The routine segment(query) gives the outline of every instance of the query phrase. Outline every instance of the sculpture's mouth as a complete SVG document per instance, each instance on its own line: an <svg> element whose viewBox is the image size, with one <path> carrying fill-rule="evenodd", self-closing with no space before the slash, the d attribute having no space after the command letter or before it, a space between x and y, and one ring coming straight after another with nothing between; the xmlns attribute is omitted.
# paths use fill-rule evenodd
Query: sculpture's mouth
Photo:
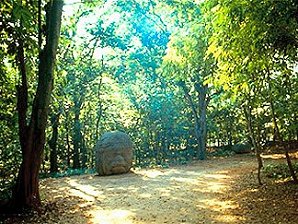
<svg viewBox="0 0 298 224"><path fill-rule="evenodd" d="M111 171L113 172L111 173L118 174L123 173L127 172L127 171L125 167L126 166L115 166L113 167L112 167Z"/></svg>

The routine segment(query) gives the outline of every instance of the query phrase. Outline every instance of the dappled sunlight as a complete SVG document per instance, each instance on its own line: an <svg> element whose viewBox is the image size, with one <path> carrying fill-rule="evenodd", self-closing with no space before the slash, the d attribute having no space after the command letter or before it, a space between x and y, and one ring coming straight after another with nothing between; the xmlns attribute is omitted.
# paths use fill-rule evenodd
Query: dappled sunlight
<svg viewBox="0 0 298 224"><path fill-rule="evenodd" d="M208 182L210 183L205 183L205 184L204 188L199 189L200 192L202 192L209 193L207 192L214 193L223 193L225 189L226 191L227 185L221 183L213 182ZM199 190L194 190L197 191Z"/></svg>
<svg viewBox="0 0 298 224"><path fill-rule="evenodd" d="M216 173L217 174L202 174L201 177L197 178L191 182L194 186L194 190L195 192L208 193L223 193L228 189L232 182L230 181L232 181L230 176Z"/></svg>
<svg viewBox="0 0 298 224"><path fill-rule="evenodd" d="M66 182L70 185L70 193L75 196L81 197L81 198L86 200L87 201L93 201L97 199L101 199L100 200L104 199L103 193L102 191L100 192L96 190L93 186L87 185L83 185L76 182L75 180L71 179L70 180Z"/></svg>
<svg viewBox="0 0 298 224"><path fill-rule="evenodd" d="M267 159L272 159L277 160L285 158L285 155L283 154L265 154L267 155L262 155L261 154L262 158Z"/></svg>
<svg viewBox="0 0 298 224"><path fill-rule="evenodd" d="M150 198L153 196L149 193L142 193L138 196L141 198Z"/></svg>
<svg viewBox="0 0 298 224"><path fill-rule="evenodd" d="M219 215L214 217L214 218L217 222L218 223L237 223L242 222L247 223L246 220L246 218L240 215L234 216L236 215L232 215L226 214L224 215Z"/></svg>
<svg viewBox="0 0 298 224"><path fill-rule="evenodd" d="M92 217L90 221L93 223L100 224L129 224L133 223L133 218L135 215L134 213L128 210L117 209L111 210L107 210L95 209L91 211L90 214Z"/></svg>
<svg viewBox="0 0 298 224"><path fill-rule="evenodd" d="M228 209L233 209L237 208L237 206L234 201L227 200L221 201L213 198L211 199L203 199L198 201L197 207L200 208L208 209L208 208L218 212L223 212Z"/></svg>
<svg viewBox="0 0 298 224"><path fill-rule="evenodd" d="M231 179L231 177L226 174L228 173L224 171L220 171L215 174L205 174L204 177L206 178L221 179Z"/></svg>
<svg viewBox="0 0 298 224"><path fill-rule="evenodd" d="M267 159L278 160L287 158L286 157L284 151L279 152L281 153L264 154L260 155L263 157L261 158ZM294 152L289 152L289 154L292 159L297 159L298 161L298 152L296 151Z"/></svg>
<svg viewBox="0 0 298 224"><path fill-rule="evenodd" d="M255 189L250 189L249 192L258 192L260 190L257 188L253 188Z"/></svg>
<svg viewBox="0 0 298 224"><path fill-rule="evenodd" d="M155 178L161 175L162 175L164 174L160 171L158 170L154 170L150 171L149 169L149 171L145 173L144 177Z"/></svg>
<svg viewBox="0 0 298 224"><path fill-rule="evenodd" d="M183 183L194 184L195 180L192 178L177 177L170 178L172 179L170 180L175 181Z"/></svg>
<svg viewBox="0 0 298 224"><path fill-rule="evenodd" d="M239 207L236 201L230 199L229 195L226 194L230 189L233 182L231 177L226 170L221 170L215 173L211 173L203 174L201 178L197 178L196 186L193 190L196 196L198 193L201 197L196 197L195 204L196 208L200 211L208 211L208 213L213 212L211 216L214 221L211 223L238 223L240 219L243 221L245 219L233 214L229 214L231 210L235 210Z"/></svg>
<svg viewBox="0 0 298 224"><path fill-rule="evenodd" d="M163 197L173 197L171 194L171 192L174 190L170 189L161 189L159 190L160 192L160 196Z"/></svg>

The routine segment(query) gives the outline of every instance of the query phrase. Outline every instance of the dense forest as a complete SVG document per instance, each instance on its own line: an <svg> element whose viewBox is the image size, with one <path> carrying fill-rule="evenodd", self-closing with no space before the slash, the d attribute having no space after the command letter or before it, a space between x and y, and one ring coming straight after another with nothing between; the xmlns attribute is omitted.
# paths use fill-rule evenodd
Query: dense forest
<svg viewBox="0 0 298 224"><path fill-rule="evenodd" d="M298 51L298 5L296 0L138 0L1 0L0 7L0 188L1 209L6 212L27 208L37 208L41 206L38 180L42 178L94 173L94 146L103 133L117 130L127 133L134 143L133 167L170 167L175 165L188 164L195 160L205 160L217 156L229 156L240 153L254 153L256 158L258 183L262 184L261 174L264 169L262 154L267 148L277 150L285 155L289 176L297 184L297 166L290 153L298 147Z"/></svg>

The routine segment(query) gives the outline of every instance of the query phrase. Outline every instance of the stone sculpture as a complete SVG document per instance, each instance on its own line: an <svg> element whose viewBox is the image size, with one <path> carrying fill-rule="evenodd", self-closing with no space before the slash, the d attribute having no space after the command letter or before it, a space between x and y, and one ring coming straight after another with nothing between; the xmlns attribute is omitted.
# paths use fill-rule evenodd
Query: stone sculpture
<svg viewBox="0 0 298 224"><path fill-rule="evenodd" d="M118 131L108 132L104 133L97 143L95 149L96 169L99 175L106 175L126 173L129 171L132 165L133 155L133 144L128 135L122 132Z"/></svg>

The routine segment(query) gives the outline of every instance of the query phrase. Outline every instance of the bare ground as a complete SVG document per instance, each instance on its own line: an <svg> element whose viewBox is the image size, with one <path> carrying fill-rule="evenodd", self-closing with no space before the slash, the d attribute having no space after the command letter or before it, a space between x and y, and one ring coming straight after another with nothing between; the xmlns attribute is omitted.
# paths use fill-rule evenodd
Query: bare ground
<svg viewBox="0 0 298 224"><path fill-rule="evenodd" d="M74 224L87 223L106 224L185 223L189 224L200 223L236 223L265 223L272 224L276 223L293 224L298 224L298 187L288 182L270 180L264 177L265 184L258 187L255 175L256 165L254 157L250 155L243 155L226 158L218 158L195 162L189 165L173 167L166 169L139 169L127 174L102 177L94 175L75 176L66 178L43 180L41 184L41 194L45 205L41 212L25 217L12 217L4 223L70 223ZM266 161L275 161L279 162L282 158L267 157Z"/></svg>

